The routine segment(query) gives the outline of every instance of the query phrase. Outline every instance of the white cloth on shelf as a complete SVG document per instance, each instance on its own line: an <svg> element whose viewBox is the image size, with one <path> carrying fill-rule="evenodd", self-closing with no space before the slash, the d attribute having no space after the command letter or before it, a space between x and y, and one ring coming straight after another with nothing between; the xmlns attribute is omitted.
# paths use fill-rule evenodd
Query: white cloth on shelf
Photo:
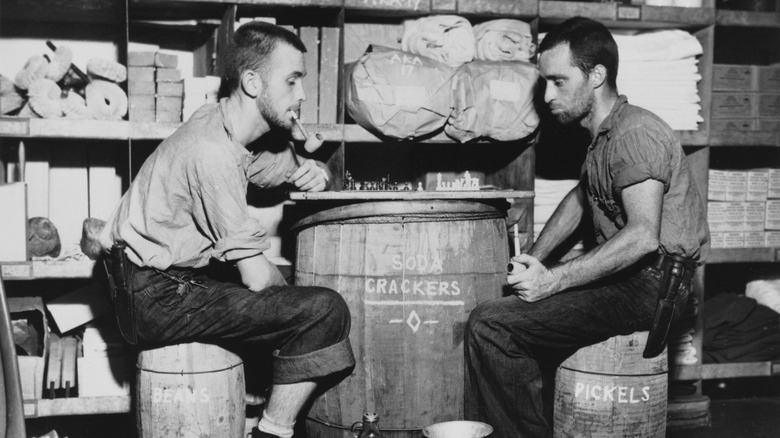
<svg viewBox="0 0 780 438"><path fill-rule="evenodd" d="M768 307L778 313L780 313L780 279L774 279L772 280L756 280L748 282L746 286L746 296L755 299L758 304Z"/></svg>
<svg viewBox="0 0 780 438"><path fill-rule="evenodd" d="M478 24L473 27L474 34L476 41L476 58L481 60L496 61L524 61L529 62L534 55L536 49L529 24L519 20L511 19L497 19Z"/></svg>
<svg viewBox="0 0 780 438"><path fill-rule="evenodd" d="M455 68L474 59L476 48L476 41L471 23L465 18L454 15L434 15L415 19L411 19L403 21L403 31L401 43L402 50L431 58Z"/></svg>

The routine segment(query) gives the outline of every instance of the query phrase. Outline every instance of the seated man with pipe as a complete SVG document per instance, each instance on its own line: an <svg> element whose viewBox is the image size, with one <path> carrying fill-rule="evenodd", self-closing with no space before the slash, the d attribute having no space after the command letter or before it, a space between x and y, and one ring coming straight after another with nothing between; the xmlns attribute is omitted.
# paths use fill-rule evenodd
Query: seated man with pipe
<svg viewBox="0 0 780 438"><path fill-rule="evenodd" d="M579 184L564 198L528 253L512 258L521 265L506 277L515 294L481 304L470 315L465 334L465 350L467 367L466 416L493 425L496 438L551 437L550 405L548 377L554 375L556 365L579 348L638 331L651 331L643 356L654 357L664 350L668 328L685 306L696 266L704 261L710 244L704 207L679 140L668 125L649 111L629 104L626 97L617 93L618 51L613 37L603 24L577 16L559 25L546 36L539 47L539 71L546 85L544 100L560 123L577 123L590 133L591 139ZM543 265L546 258L577 229L585 214L592 219L597 245L585 254L561 264Z"/></svg>
<svg viewBox="0 0 780 438"><path fill-rule="evenodd" d="M272 131L290 136L294 113L305 99L302 80L306 72L303 43L292 32L267 23L255 22L242 25L234 34L226 52L223 88L228 94L217 103L203 106L148 157L101 234L101 244L107 251L117 243L124 245L128 268L126 291L115 291L117 317L122 334L131 344L160 345L188 342L208 342L249 351L272 353L272 389L258 426L253 432L254 437L291 437L297 415L326 377L343 378L355 364L349 341L350 313L340 294L327 288L289 286L277 268L263 254L270 246L266 231L250 216L246 199L249 182L263 189L289 184L303 191L327 190L331 178L325 166L313 160L298 158L290 147L271 147L266 134ZM308 138L307 150L314 150L322 141L318 135Z"/></svg>

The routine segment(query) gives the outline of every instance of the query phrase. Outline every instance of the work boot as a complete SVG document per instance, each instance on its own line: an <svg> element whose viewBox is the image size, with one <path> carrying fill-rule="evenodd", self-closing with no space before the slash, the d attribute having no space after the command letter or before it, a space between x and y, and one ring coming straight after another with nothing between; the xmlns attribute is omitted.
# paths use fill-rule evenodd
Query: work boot
<svg viewBox="0 0 780 438"><path fill-rule="evenodd" d="M280 438L276 435L273 435L259 430L257 427L253 427L251 433L251 438Z"/></svg>

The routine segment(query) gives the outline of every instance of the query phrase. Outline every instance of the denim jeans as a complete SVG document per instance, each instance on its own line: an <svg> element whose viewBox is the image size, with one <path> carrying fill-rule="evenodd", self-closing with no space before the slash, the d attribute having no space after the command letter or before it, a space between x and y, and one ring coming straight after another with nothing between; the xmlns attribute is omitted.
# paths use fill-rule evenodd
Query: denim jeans
<svg viewBox="0 0 780 438"><path fill-rule="evenodd" d="M173 268L161 273L153 269L132 267L131 283L134 296L137 336L141 345L155 345L188 342L209 342L259 354L267 353L273 357L273 383L292 383L309 380L349 369L355 364L348 337L350 328L350 313L344 299L336 292L325 287L273 286L258 292L252 292L242 285L236 271L227 274L208 269L191 270ZM181 283L182 278L193 281Z"/></svg>
<svg viewBox="0 0 780 438"><path fill-rule="evenodd" d="M494 427L493 438L543 438L552 436L552 397L554 388L553 377L558 365L579 348L600 342L616 335L623 335L651 329L662 274L653 267L635 267L597 284L566 291L534 303L528 303L513 295L480 304L471 312L466 328L464 349L467 368L465 379L465 418L486 422Z"/></svg>

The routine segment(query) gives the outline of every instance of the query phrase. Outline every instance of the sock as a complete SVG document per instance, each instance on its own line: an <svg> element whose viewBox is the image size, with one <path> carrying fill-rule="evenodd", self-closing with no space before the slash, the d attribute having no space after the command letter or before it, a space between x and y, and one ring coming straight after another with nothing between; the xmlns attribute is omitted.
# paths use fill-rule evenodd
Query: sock
<svg viewBox="0 0 780 438"><path fill-rule="evenodd" d="M281 438L292 438L294 431L295 422L288 424L281 423L269 417L266 411L264 411L262 417L257 426L258 430L274 435L278 436Z"/></svg>

